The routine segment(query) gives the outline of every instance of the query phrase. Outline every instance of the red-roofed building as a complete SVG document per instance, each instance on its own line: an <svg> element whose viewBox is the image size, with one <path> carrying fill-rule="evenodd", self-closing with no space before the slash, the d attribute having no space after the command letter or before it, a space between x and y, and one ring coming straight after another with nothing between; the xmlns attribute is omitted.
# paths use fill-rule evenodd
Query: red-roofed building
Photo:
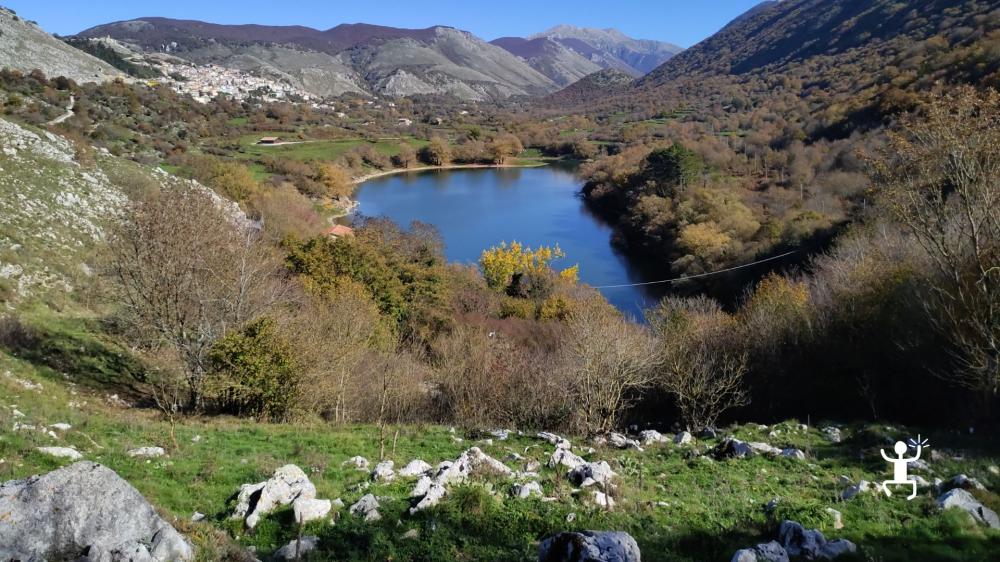
<svg viewBox="0 0 1000 562"><path fill-rule="evenodd" d="M326 231L326 234L335 238L347 236L354 237L354 232L352 228L347 226L338 224L333 226Z"/></svg>

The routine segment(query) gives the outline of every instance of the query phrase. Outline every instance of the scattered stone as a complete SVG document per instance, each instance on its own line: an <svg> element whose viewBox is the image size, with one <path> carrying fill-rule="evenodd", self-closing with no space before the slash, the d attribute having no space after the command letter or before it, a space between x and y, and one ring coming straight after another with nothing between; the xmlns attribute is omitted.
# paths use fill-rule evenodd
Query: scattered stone
<svg viewBox="0 0 1000 562"><path fill-rule="evenodd" d="M415 477L423 475L431 471L433 468L430 464L417 458L409 463L399 471L399 476L404 477Z"/></svg>
<svg viewBox="0 0 1000 562"><path fill-rule="evenodd" d="M395 473L393 469L395 463L391 460L384 460L377 464L371 474L371 480L374 482L385 482L387 483L393 481L395 477Z"/></svg>
<svg viewBox="0 0 1000 562"><path fill-rule="evenodd" d="M996 512L986 507L972 496L968 491L960 488L955 488L945 493L938 498L938 504L942 509L957 508L969 513L977 522L985 524L989 527L995 529L1000 529L1000 520Z"/></svg>
<svg viewBox="0 0 1000 562"><path fill-rule="evenodd" d="M492 436L499 440L507 440L511 431L503 429L497 429L489 432Z"/></svg>
<svg viewBox="0 0 1000 562"><path fill-rule="evenodd" d="M643 450L640 444L637 440L629 438L619 433L611 432L608 437L608 443L613 447L621 449L627 449L631 448L639 451Z"/></svg>
<svg viewBox="0 0 1000 562"><path fill-rule="evenodd" d="M749 442L748 444L755 453L776 456L782 455L783 450L766 443L758 442Z"/></svg>
<svg viewBox="0 0 1000 562"><path fill-rule="evenodd" d="M811 529L805 529L801 524L787 519L779 525L778 540L786 551L789 557L801 557L808 560L824 559L831 560L843 554L855 552L856 546L845 539L840 539L828 541L819 530Z"/></svg>
<svg viewBox="0 0 1000 562"><path fill-rule="evenodd" d="M477 472L490 472L509 477L514 475L513 471L501 462L485 454L477 447L473 447L462 453L454 462L448 461L442 462L433 478L425 476L419 479L411 497L422 497L410 510L411 514L436 505L447 493L446 485L464 481Z"/></svg>
<svg viewBox="0 0 1000 562"><path fill-rule="evenodd" d="M294 516L294 520L299 524L326 517L332 509L332 504L331 500L303 498L298 498L292 503Z"/></svg>
<svg viewBox="0 0 1000 562"><path fill-rule="evenodd" d="M166 454L164 449L161 447L155 447L147 446L129 450L126 454L131 457L153 458L162 456Z"/></svg>
<svg viewBox="0 0 1000 562"><path fill-rule="evenodd" d="M71 424L59 422L61 423L57 423L49 425L49 428L54 429L60 431L67 431L72 428Z"/></svg>
<svg viewBox="0 0 1000 562"><path fill-rule="evenodd" d="M861 480L856 484L850 486L842 492L841 496L844 501L852 499L861 493L869 491L871 486L869 482L865 480Z"/></svg>
<svg viewBox="0 0 1000 562"><path fill-rule="evenodd" d="M1000 467L999 467L995 465L991 465L986 469L992 474L998 476L1000 476Z"/></svg>
<svg viewBox="0 0 1000 562"><path fill-rule="evenodd" d="M562 465L572 469L586 462L583 458L573 453L567 448L557 448L548 461L548 467L553 468Z"/></svg>
<svg viewBox="0 0 1000 562"><path fill-rule="evenodd" d="M61 458L67 458L74 461L82 459L83 455L72 447L38 447L37 450L42 453Z"/></svg>
<svg viewBox="0 0 1000 562"><path fill-rule="evenodd" d="M718 434L718 430L714 427L709 426L705 428L700 431L698 437L701 439L713 439L717 438Z"/></svg>
<svg viewBox="0 0 1000 562"><path fill-rule="evenodd" d="M200 512L196 511L192 514L191 521L194 522L199 522L205 519L206 515Z"/></svg>
<svg viewBox="0 0 1000 562"><path fill-rule="evenodd" d="M13 417L18 418L24 418L25 414L19 410L15 408L12 412Z"/></svg>
<svg viewBox="0 0 1000 562"><path fill-rule="evenodd" d="M420 531L417 529L411 529L407 531L402 535L401 534L401 539L406 540L416 540L420 538Z"/></svg>
<svg viewBox="0 0 1000 562"><path fill-rule="evenodd" d="M720 458L744 458L752 456L757 453L749 443L731 437L727 437L717 445L714 451L715 455Z"/></svg>
<svg viewBox="0 0 1000 562"><path fill-rule="evenodd" d="M6 482L0 485L0 513L4 513L4 522L0 527L0 560L62 560L66 553L89 553L88 560L141 560L161 562L191 561L194 557L193 549L178 532L158 515L155 510L136 489L110 469L96 463L83 461L40 476Z"/></svg>
<svg viewBox="0 0 1000 562"><path fill-rule="evenodd" d="M984 490L987 488L975 478L971 478L963 474L959 474L946 481L937 483L935 486L938 495L953 489L974 490Z"/></svg>
<svg viewBox="0 0 1000 562"><path fill-rule="evenodd" d="M908 478L913 481L917 483L917 488L927 488L933 486L926 479L919 475L913 474L915 475L909 475Z"/></svg>
<svg viewBox="0 0 1000 562"><path fill-rule="evenodd" d="M594 485L599 485L603 488L607 488L615 474L612 470L609 464L605 461L599 461L582 464L568 471L568 477L574 486L587 487Z"/></svg>
<svg viewBox="0 0 1000 562"><path fill-rule="evenodd" d="M531 473L536 473L540 470L542 465L539 461L533 460L529 460L531 461L526 462L524 466L524 471Z"/></svg>
<svg viewBox="0 0 1000 562"><path fill-rule="evenodd" d="M774 498L769 501L765 504L764 509L765 513L769 514L774 512L778 506L780 499L778 498Z"/></svg>
<svg viewBox="0 0 1000 562"><path fill-rule="evenodd" d="M341 465L344 466L353 466L356 470L367 471L369 468L369 462L366 458L359 456L355 456L350 458Z"/></svg>
<svg viewBox="0 0 1000 562"><path fill-rule="evenodd" d="M571 512L567 514L566 518L566 522L568 523L572 523L576 518L576 514L575 512Z"/></svg>
<svg viewBox="0 0 1000 562"><path fill-rule="evenodd" d="M742 549L738 551L731 560L731 562L789 562L788 555L784 548L776 541L771 541L767 543L761 543L750 549Z"/></svg>
<svg viewBox="0 0 1000 562"><path fill-rule="evenodd" d="M786 448L781 450L780 456L793 459L800 460L805 460L806 456L804 452L796 448Z"/></svg>
<svg viewBox="0 0 1000 562"><path fill-rule="evenodd" d="M608 438L604 436L598 436L593 437L592 442L595 446L599 446L600 447L608 445Z"/></svg>
<svg viewBox="0 0 1000 562"><path fill-rule="evenodd" d="M543 497L543 491L539 483L535 481L531 481L523 484L515 484L511 490L511 496L524 499L534 496Z"/></svg>
<svg viewBox="0 0 1000 562"><path fill-rule="evenodd" d="M192 437L191 441L194 443L197 443L201 441L202 440L202 436L200 434Z"/></svg>
<svg viewBox="0 0 1000 562"><path fill-rule="evenodd" d="M689 444L693 441L693 437L691 433L687 431L683 431L676 434L674 438L674 443L680 445L684 445Z"/></svg>
<svg viewBox="0 0 1000 562"><path fill-rule="evenodd" d="M319 542L319 538L315 536L303 536L290 542L276 551L272 556L278 560L297 560L304 559L305 555L315 550L318 546Z"/></svg>
<svg viewBox="0 0 1000 562"><path fill-rule="evenodd" d="M299 467L289 464L277 469L269 480L255 484L245 484L240 487L237 498L237 504L232 517L245 519L246 525L250 528L255 527L261 516L270 513L280 506L287 505L300 498L313 500L316 496L316 489L307 476Z"/></svg>
<svg viewBox="0 0 1000 562"><path fill-rule="evenodd" d="M643 445L650 445L658 443L668 443L670 438L668 438L656 430L644 430L639 433L639 435Z"/></svg>
<svg viewBox="0 0 1000 562"><path fill-rule="evenodd" d="M835 443L840 443L842 440L842 434L840 429L836 427L832 426L828 426L821 429L821 431L827 438L830 442Z"/></svg>
<svg viewBox="0 0 1000 562"><path fill-rule="evenodd" d="M557 448L563 448L568 449L572 446L569 441L553 433L545 432L538 432L537 437L557 446Z"/></svg>
<svg viewBox="0 0 1000 562"><path fill-rule="evenodd" d="M373 494L367 494L349 508L350 514L358 516L362 516L366 522L378 521L381 517L378 510L380 506L378 501Z"/></svg>
<svg viewBox="0 0 1000 562"><path fill-rule="evenodd" d="M447 494L447 490L444 485L439 484L435 482L430 482L426 490L422 495L419 500L409 511L411 515L423 510L436 506Z"/></svg>
<svg viewBox="0 0 1000 562"><path fill-rule="evenodd" d="M615 502L611 496L600 491L593 491L593 497L594 503L600 507L610 510L614 508Z"/></svg>
<svg viewBox="0 0 1000 562"><path fill-rule="evenodd" d="M539 562L640 562L641 556L638 544L629 534L623 532L603 531L584 531L580 532L564 532L544 540L539 544L538 557Z"/></svg>
<svg viewBox="0 0 1000 562"><path fill-rule="evenodd" d="M843 529L844 526L842 518L842 514L837 510L829 507L824 510L831 515L833 528L837 530Z"/></svg>

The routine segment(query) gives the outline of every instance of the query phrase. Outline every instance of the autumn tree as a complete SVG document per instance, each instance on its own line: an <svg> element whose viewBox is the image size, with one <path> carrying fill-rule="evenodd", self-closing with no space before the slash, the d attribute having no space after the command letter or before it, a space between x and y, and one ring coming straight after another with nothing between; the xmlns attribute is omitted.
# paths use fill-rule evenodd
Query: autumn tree
<svg viewBox="0 0 1000 562"><path fill-rule="evenodd" d="M888 146L878 159L871 160L871 176L874 188L883 195L892 215L907 228L933 264L935 275L930 278L931 312L939 328L952 344L957 370L948 378L987 397L996 396L1000 387L1000 221L1000 95L994 89L981 93L968 86L951 93L935 95L921 112L904 116L899 129L890 133Z"/></svg>
<svg viewBox="0 0 1000 562"><path fill-rule="evenodd" d="M450 164L452 157L452 151L447 141L440 137L435 136L430 140L429 144L422 148L420 152L420 158L429 165L436 166L444 166Z"/></svg>
<svg viewBox="0 0 1000 562"><path fill-rule="evenodd" d="M510 291L519 281L523 277L530 277L542 275L550 271L549 267L551 262L555 259L561 258L565 255L557 244L555 247L543 246L533 249L514 240L510 245L505 242L484 251L481 255L479 262L480 269L488 285L492 288L499 291ZM563 277L570 280L575 280L578 273L578 267L574 266L564 271Z"/></svg>
<svg viewBox="0 0 1000 562"><path fill-rule="evenodd" d="M417 154L415 149L408 143L404 142L400 143L398 153L392 157L393 164L400 168L412 168L417 162Z"/></svg>
<svg viewBox="0 0 1000 562"><path fill-rule="evenodd" d="M130 336L149 350L169 349L173 352L182 371L187 392L185 404L168 405L193 410L202 406L204 380L208 369L208 354L213 344L229 330L257 318L284 298L286 286L282 280L280 263L256 230L239 222L239 217L213 194L188 187L165 187L160 191L133 203L111 233L109 274L113 278Z"/></svg>
<svg viewBox="0 0 1000 562"><path fill-rule="evenodd" d="M499 136L493 139L488 147L494 164L501 165L505 164L507 159L520 153L524 150L520 139L515 135L507 133Z"/></svg>
<svg viewBox="0 0 1000 562"><path fill-rule="evenodd" d="M314 165L315 175L316 180L322 184L326 189L326 195L333 198L344 196L349 196L353 191L353 182L349 174L345 169L330 162L321 162Z"/></svg>

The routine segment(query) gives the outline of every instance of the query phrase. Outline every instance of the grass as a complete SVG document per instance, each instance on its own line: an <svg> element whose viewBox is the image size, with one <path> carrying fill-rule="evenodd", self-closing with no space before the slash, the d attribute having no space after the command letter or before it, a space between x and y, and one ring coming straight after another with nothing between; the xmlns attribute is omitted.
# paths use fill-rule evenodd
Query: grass
<svg viewBox="0 0 1000 562"><path fill-rule="evenodd" d="M179 448L171 447L171 428L155 411L117 406L106 397L121 384L112 378L102 388L93 379L113 376L111 365L130 365L127 352L106 341L90 318L55 318L44 312L29 312L29 324L44 326L45 353L12 355L10 348L0 352L0 427L12 427L14 406L27 416L16 421L40 425L66 421L74 427L56 441L40 432L6 432L0 439L0 480L53 470L67 463L35 452L37 446L70 444L93 460L111 467L166 513L208 553L223 534L266 555L299 533L287 508L274 513L250 532L228 517L231 497L243 483L262 481L278 466L294 462L309 474L321 498L342 498L348 506L369 491L380 497L382 521L366 524L342 510L335 526L323 521L310 523L302 532L320 536L325 549L315 560L532 560L539 538L566 529L618 529L630 532L638 540L645 560L727 560L737 548L772 539L779 521L792 518L834 537L846 537L861 546L860 559L891 561L938 560L986 560L1000 548L1000 533L976 526L962 512L940 512L928 492L911 502L866 494L848 502L839 501L839 475L878 481L886 471L876 451L888 437L910 431L860 425L845 427L846 442L830 444L815 427L803 430L794 420L764 429L753 425L733 426L725 432L743 438L808 450L808 461L764 457L714 461L700 455L715 444L715 440L699 441L693 446L653 445L644 452L600 448L585 458L607 460L620 476L613 512L592 505L589 490L573 490L561 471L542 468L539 481L552 501L510 499L511 480L489 478L456 487L438 508L410 516L408 495L414 481L403 479L362 490L368 474L340 466L350 456L378 457L378 430L371 425L331 426L323 423L267 424L229 418L187 419L174 429ZM513 435L509 440L486 442L479 433L458 431L461 442L444 426L402 426L394 458L398 467L417 457L433 464L456 457L473 443L500 460L515 452L544 464L553 447L528 435ZM998 462L997 442L957 434L933 434L931 442L963 451L965 459L934 462L935 475L945 478L960 472L975 476L995 491L1000 479L986 468ZM149 461L127 457L127 449L147 445L166 446L170 456ZM835 531L827 507L841 510L846 527ZM997 510L1000 500L992 492L977 492L981 500ZM196 510L209 516L198 524L186 522ZM27 390L17 379L41 383L41 390ZM775 513L767 514L762 506L779 497ZM76 362L63 360L74 349L81 350ZM418 531L420 539L403 538L410 529Z"/></svg>

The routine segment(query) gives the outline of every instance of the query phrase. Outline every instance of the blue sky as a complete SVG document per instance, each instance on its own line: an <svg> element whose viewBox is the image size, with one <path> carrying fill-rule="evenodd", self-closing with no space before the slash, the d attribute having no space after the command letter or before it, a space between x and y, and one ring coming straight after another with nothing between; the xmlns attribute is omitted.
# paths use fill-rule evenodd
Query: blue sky
<svg viewBox="0 0 1000 562"><path fill-rule="evenodd" d="M305 25L323 30L341 23L368 23L401 27L423 28L433 25L447 25L470 31L488 40L507 35L527 35L563 23L586 27L615 27L633 37L666 41L687 47L712 34L732 19L755 5L760 0L571 0L502 0L488 3L481 0L305 0L301 1L281 0L100 0L84 2L80 0L0 0L0 4L13 9L27 19L38 21L48 32L69 35L98 24L147 16L158 16L209 21L216 23L253 23L273 25Z"/></svg>

